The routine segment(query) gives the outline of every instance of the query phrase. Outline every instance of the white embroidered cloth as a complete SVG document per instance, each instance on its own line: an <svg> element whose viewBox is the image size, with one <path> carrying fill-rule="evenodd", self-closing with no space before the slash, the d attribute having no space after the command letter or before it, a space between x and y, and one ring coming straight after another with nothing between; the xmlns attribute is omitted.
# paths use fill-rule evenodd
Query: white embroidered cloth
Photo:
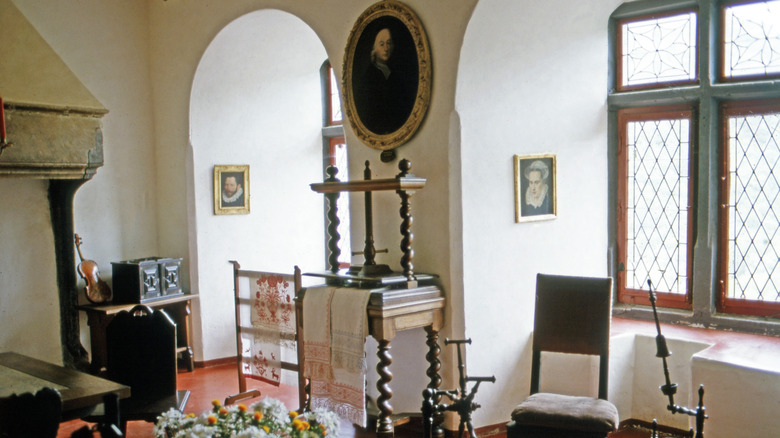
<svg viewBox="0 0 780 438"><path fill-rule="evenodd" d="M303 310L304 353L305 357L304 370L311 383L311 407L328 409L354 424L366 427L365 391L366 367L364 353L365 337L369 334L366 313L370 290L323 286L307 289L304 297Z"/></svg>
<svg viewBox="0 0 780 438"><path fill-rule="evenodd" d="M245 376L279 386L281 377L282 348L294 349L295 320L294 301L294 279L292 275L273 273L257 273L248 277L249 298L241 299L242 307L247 307L242 316L243 326L247 321L246 317L248 312L251 328L241 327L242 351L242 369Z"/></svg>

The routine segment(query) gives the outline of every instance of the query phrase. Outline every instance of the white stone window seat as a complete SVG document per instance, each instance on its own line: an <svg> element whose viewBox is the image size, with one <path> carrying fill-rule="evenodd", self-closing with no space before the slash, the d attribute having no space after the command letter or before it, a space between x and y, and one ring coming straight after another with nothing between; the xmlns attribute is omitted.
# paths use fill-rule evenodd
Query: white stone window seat
<svg viewBox="0 0 780 438"><path fill-rule="evenodd" d="M705 386L704 404L709 416L705 423L705 437L710 438L745 436L774 436L780 428L780 337L767 336L668 324L660 324L672 355L668 360L671 382L679 384L674 402L695 409L698 399L697 391L700 384ZM650 422L655 418L662 424L685 430L695 425L694 418L681 414L671 414L666 408L668 401L658 387L664 383L662 360L656 357L656 327L654 322L613 317L610 359L610 385L609 398L619 409L621 421L632 419Z"/></svg>

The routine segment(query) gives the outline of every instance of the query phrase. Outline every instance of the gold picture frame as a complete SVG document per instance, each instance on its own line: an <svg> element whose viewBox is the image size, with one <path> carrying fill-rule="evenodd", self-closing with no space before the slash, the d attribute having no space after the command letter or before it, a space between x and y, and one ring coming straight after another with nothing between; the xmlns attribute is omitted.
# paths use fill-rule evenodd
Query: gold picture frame
<svg viewBox="0 0 780 438"><path fill-rule="evenodd" d="M515 223L556 219L557 215L557 199L556 156L552 154L537 154L533 155L514 155Z"/></svg>
<svg viewBox="0 0 780 438"><path fill-rule="evenodd" d="M249 214L250 210L250 204L249 165L215 165L213 174L214 192L214 215L245 214Z"/></svg>
<svg viewBox="0 0 780 438"><path fill-rule="evenodd" d="M342 78L342 90L345 114L358 138L371 148L385 150L396 148L406 142L416 133L424 118L430 103L432 71L430 50L425 32L419 19L409 7L395 0L384 0L371 6L361 14L350 33L345 53ZM391 40L389 51L386 43Z"/></svg>

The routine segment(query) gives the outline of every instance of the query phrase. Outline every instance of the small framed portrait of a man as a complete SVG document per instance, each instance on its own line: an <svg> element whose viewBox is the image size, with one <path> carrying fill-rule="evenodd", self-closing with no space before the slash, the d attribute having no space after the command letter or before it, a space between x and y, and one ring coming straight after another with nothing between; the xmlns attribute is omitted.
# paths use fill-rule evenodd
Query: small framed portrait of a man
<svg viewBox="0 0 780 438"><path fill-rule="evenodd" d="M249 165L214 165L214 211L216 215L237 214L249 214Z"/></svg>
<svg viewBox="0 0 780 438"><path fill-rule="evenodd" d="M420 126L429 105L431 92L431 63L429 46L422 24L412 10L402 3L394 0L384 0L372 5L359 17L350 34L345 53L342 78L344 110L352 128L360 139L370 147L381 150L393 149L410 139Z"/></svg>
<svg viewBox="0 0 780 438"><path fill-rule="evenodd" d="M524 222L553 219L557 216L556 197L556 188L557 184L556 175L556 156L551 154L541 154L539 155L514 156L515 214L515 222Z"/></svg>

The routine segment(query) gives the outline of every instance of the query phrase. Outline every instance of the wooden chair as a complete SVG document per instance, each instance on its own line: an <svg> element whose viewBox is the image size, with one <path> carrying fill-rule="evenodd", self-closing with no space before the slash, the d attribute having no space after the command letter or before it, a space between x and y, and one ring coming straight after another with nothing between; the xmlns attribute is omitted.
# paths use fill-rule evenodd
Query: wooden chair
<svg viewBox="0 0 780 438"><path fill-rule="evenodd" d="M616 429L619 421L617 409L607 400L609 345L612 299L612 279L558 276L538 274L536 288L536 301L533 340L530 396L514 409L507 427L507 438L534 437L554 438L559 437L603 438ZM598 398L540 392L540 373L542 352L552 352L599 356Z"/></svg>
<svg viewBox="0 0 780 438"><path fill-rule="evenodd" d="M62 403L59 391L52 388L44 387L34 394L30 393L14 394L8 397L0 398L0 438L27 438L31 437L46 438L56 438L61 418Z"/></svg>
<svg viewBox="0 0 780 438"><path fill-rule="evenodd" d="M128 311L119 312L106 328L107 378L131 387L131 398L120 400L120 428L125 434L127 421L143 420L149 422L155 422L158 415L173 408L183 411L190 395L189 390L177 390L176 325L162 309L154 310L148 306L138 305ZM102 413L97 410L85 421L102 422Z"/></svg>
<svg viewBox="0 0 780 438"><path fill-rule="evenodd" d="M242 270L238 261L230 261L234 269L235 312L239 393L226 397L225 405L260 396L261 392L257 389L248 389L247 379L264 381L275 385L279 385L281 369L297 373L299 393L299 410L306 410L308 406L308 393L302 367L302 351L298 322L294 300L302 286L300 267L295 266L293 275L246 270ZM281 357L267 358L267 363L255 353L261 349L269 355L263 344L269 349L274 348L279 349L280 345L272 346L262 340L262 332L277 331L274 335L279 337L278 341L295 346L297 361L283 361ZM282 279L284 285L277 283L267 298L252 296L252 291L257 289L251 284L270 277ZM257 306L262 304L274 306L274 316L269 319L267 313L259 312ZM251 287L245 287L248 279ZM283 313L285 322L281 323ZM274 326L274 320L280 323Z"/></svg>

